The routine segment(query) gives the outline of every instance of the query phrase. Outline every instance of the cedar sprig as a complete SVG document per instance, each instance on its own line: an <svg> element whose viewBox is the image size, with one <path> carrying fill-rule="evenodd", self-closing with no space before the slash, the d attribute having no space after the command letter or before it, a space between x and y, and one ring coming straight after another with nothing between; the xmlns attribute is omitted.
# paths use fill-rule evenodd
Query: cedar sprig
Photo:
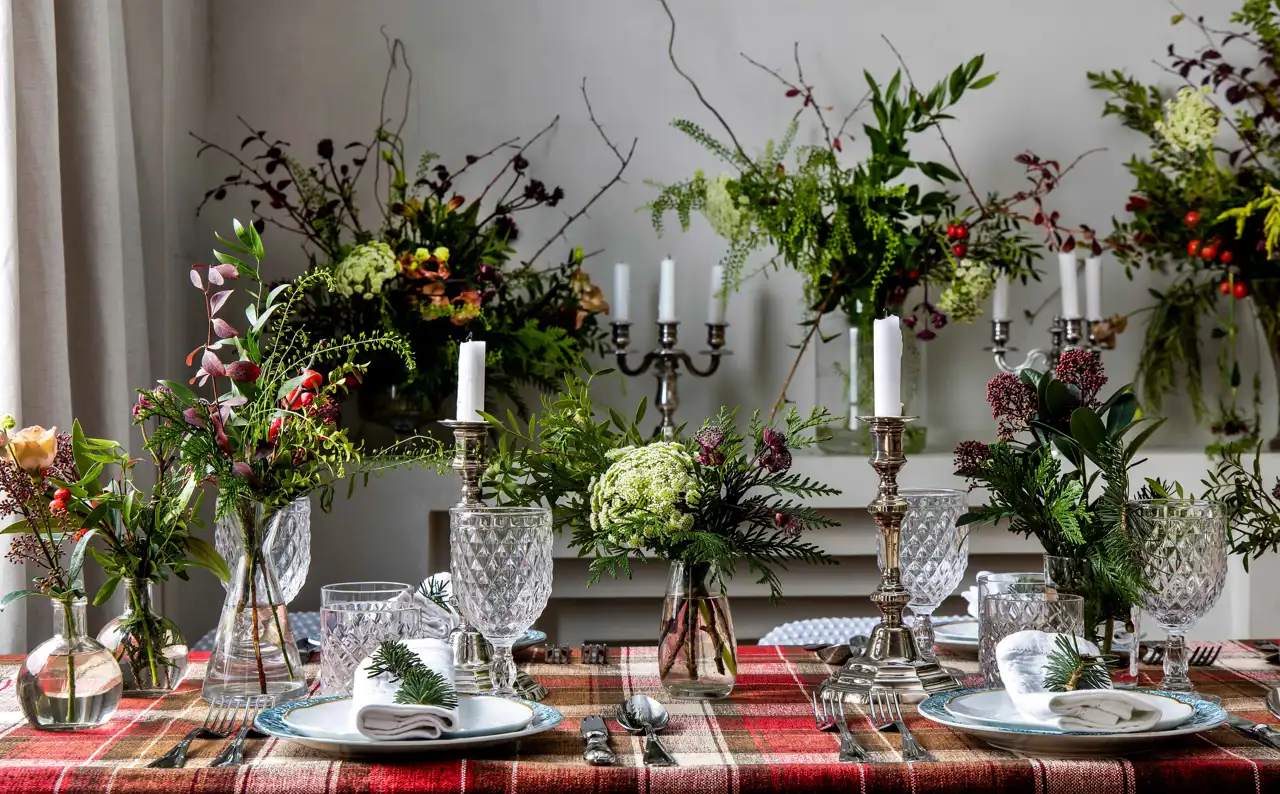
<svg viewBox="0 0 1280 794"><path fill-rule="evenodd" d="M393 701L401 705L427 705L450 709L457 708L457 693L453 685L439 673L426 665L400 640L385 640L379 645L370 662L368 677L375 678L383 674L389 675L393 682L399 681L400 685Z"/></svg>
<svg viewBox="0 0 1280 794"><path fill-rule="evenodd" d="M1055 648L1048 654L1045 670L1045 689L1054 692L1067 692L1092 689L1112 689L1112 679L1106 664L1106 657L1081 653L1079 647L1079 638L1059 633L1055 640Z"/></svg>

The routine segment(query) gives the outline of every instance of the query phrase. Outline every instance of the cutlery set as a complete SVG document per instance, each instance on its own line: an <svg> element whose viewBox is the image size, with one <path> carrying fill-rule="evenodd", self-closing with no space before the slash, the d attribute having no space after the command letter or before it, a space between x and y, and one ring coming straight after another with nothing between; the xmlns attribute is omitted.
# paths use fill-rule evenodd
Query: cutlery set
<svg viewBox="0 0 1280 794"><path fill-rule="evenodd" d="M676 762L660 741L657 735L669 723L669 714L659 702L647 696L637 695L629 698L620 706L616 718L624 730L645 737L643 757L645 766L675 766ZM602 717L597 714L582 719L580 729L586 746L583 755L584 759L593 766L608 766L617 763L616 754L608 747L609 731Z"/></svg>
<svg viewBox="0 0 1280 794"><path fill-rule="evenodd" d="M201 726L190 731L166 753L148 764L147 768L166 769L179 769L185 766L190 745L197 739L223 740L232 737L227 747L211 762L210 767L234 767L243 764L243 744L250 733L261 736L254 727L255 720L271 703L270 696L249 697L246 701L227 701L211 703Z"/></svg>

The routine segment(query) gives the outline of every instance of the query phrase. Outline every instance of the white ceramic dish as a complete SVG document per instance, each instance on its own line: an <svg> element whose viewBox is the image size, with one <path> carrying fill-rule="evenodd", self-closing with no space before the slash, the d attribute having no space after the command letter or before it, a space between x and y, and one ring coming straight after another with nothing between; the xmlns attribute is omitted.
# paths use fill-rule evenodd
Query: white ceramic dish
<svg viewBox="0 0 1280 794"><path fill-rule="evenodd" d="M934 695L918 705L922 717L983 741L997 748L1031 756L1053 756L1075 758L1118 756L1152 750L1179 738L1214 729L1225 723L1226 713L1219 705L1188 695L1163 692L1154 692L1191 705L1193 715L1181 724L1168 730L1133 733L1117 733L1103 734L1053 731L1040 729L1002 727L978 724L956 717L946 707L954 699L986 690L963 690Z"/></svg>
<svg viewBox="0 0 1280 794"><path fill-rule="evenodd" d="M950 699L944 708L956 719L975 724L1018 730L1040 728L1037 724L1027 721L1014 705L1005 689L991 689L978 691ZM1152 731L1169 731L1184 723L1194 715L1194 706L1170 696L1143 691L1131 691L1127 693L1144 700L1151 706L1160 710L1162 715ZM1076 732L1113 735L1121 732L1098 729Z"/></svg>
<svg viewBox="0 0 1280 794"><path fill-rule="evenodd" d="M265 734L345 757L453 752L508 743L553 729L563 720L562 714L552 707L528 701L459 694L459 707L463 729L434 740L374 741L350 729L350 696L342 696L290 702L266 711L256 719L256 728Z"/></svg>

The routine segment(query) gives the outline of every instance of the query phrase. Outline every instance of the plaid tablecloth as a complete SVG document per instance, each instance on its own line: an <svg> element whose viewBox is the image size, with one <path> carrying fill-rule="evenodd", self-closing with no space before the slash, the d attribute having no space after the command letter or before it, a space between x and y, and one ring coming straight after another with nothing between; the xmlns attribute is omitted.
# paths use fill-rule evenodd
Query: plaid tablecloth
<svg viewBox="0 0 1280 794"><path fill-rule="evenodd" d="M897 736L863 728L858 738L886 764L837 764L838 735L815 732L806 696L831 670L802 648L742 647L738 688L728 700L670 703L658 681L655 648L611 649L609 666L566 665L543 665L538 651L528 669L552 690L548 701L567 717L558 729L509 747L481 751L467 759L427 757L394 764L339 760L302 746L273 739L248 741L249 764L237 769L207 769L222 742L196 741L187 770L153 770L142 768L202 720L206 709L199 696L204 656L197 656L189 677L175 694L159 700L124 699L112 722L99 729L68 735L31 730L22 718L11 683L19 661L0 657L0 792L93 791L269 792L275 794L330 792L676 792L683 794L766 791L953 792L1008 792L1126 794L1190 792L1280 792L1280 754L1224 728L1179 741L1159 751L1134 757L1085 761L1022 758L967 739L910 711L906 717L917 738L939 758L939 763L896 764ZM645 693L669 703L672 718L663 740L680 765L669 769L642 767L639 742L610 721L619 767L591 768L582 761L577 720L592 713L606 714L633 693ZM1231 643L1213 667L1193 671L1200 689L1221 696L1227 709L1258 721L1273 722L1262 701L1266 689L1280 682L1280 669L1246 643ZM972 675L975 662L946 659ZM1143 670L1142 683L1149 683L1158 670Z"/></svg>

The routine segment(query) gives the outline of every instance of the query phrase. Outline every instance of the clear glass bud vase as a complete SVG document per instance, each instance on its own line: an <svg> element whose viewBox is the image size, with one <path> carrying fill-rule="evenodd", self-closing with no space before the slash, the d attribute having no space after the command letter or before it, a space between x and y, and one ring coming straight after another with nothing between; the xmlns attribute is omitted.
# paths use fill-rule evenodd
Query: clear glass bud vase
<svg viewBox="0 0 1280 794"><path fill-rule="evenodd" d="M240 537L240 554L231 564L231 582L222 609L202 691L205 699L211 702L236 701L267 695L277 703L304 697L307 689L305 675L288 620L287 610L279 582L265 550L272 544L271 533L280 529L282 522L272 520L277 511L259 502L245 499L237 502L225 515L235 520Z"/></svg>
<svg viewBox="0 0 1280 794"><path fill-rule="evenodd" d="M107 722L117 709L122 694L123 684L121 668L110 651L86 633L86 599L78 598L71 601L53 601L53 637L34 649L25 659L16 678L18 697L23 713L30 724L37 729L55 731L73 731L98 727Z"/></svg>
<svg viewBox="0 0 1280 794"><path fill-rule="evenodd" d="M180 630L170 619L157 613L154 606L153 583L126 577L124 584L126 603L124 612L106 624L98 634L98 640L116 657L124 676L124 692L130 697L158 697L173 691L184 677L188 667L188 645Z"/></svg>
<svg viewBox="0 0 1280 794"><path fill-rule="evenodd" d="M673 697L691 699L713 699L727 697L735 687L737 672L736 642L728 598L712 580L710 565L701 564L687 565L678 561L671 564L660 629L659 650L659 675L663 685Z"/></svg>
<svg viewBox="0 0 1280 794"><path fill-rule="evenodd" d="M267 565L271 567L280 587L279 603L290 604L300 591L309 572L311 531L310 527L311 507L310 497L300 497L281 509L274 511L267 519L269 523L263 548ZM243 553L243 535L238 517L232 512L215 521L214 541L217 551L227 561L233 561ZM224 589L230 589L230 583L224 583Z"/></svg>

